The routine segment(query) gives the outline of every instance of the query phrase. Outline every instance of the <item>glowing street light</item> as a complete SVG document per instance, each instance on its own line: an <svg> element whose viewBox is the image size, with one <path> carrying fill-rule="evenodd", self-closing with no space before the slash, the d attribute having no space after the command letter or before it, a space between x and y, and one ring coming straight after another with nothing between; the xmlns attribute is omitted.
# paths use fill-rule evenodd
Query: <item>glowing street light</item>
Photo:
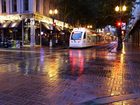
<svg viewBox="0 0 140 105"><path fill-rule="evenodd" d="M49 14L52 18L53 21L51 34L49 46L52 47L53 45L52 37L53 35L55 24L54 19L56 14L57 15L58 14L58 10L57 9L51 10L53 9L49 10Z"/></svg>
<svg viewBox="0 0 140 105"><path fill-rule="evenodd" d="M122 6L116 6L115 9L116 12L123 12L121 11L125 12L127 9L128 8L124 5Z"/></svg>
<svg viewBox="0 0 140 105"><path fill-rule="evenodd" d="M119 6L116 6L115 9L116 13L117 12L120 10Z"/></svg>
<svg viewBox="0 0 140 105"><path fill-rule="evenodd" d="M127 9L128 8L124 5L122 8L122 11L126 11Z"/></svg>
<svg viewBox="0 0 140 105"><path fill-rule="evenodd" d="M54 11L54 14L58 14L58 10L56 8Z"/></svg>
<svg viewBox="0 0 140 105"><path fill-rule="evenodd" d="M49 10L49 14L51 15L55 15L58 14L58 10L56 9L54 10Z"/></svg>
<svg viewBox="0 0 140 105"><path fill-rule="evenodd" d="M93 28L93 26L92 25L88 25L87 28Z"/></svg>
<svg viewBox="0 0 140 105"><path fill-rule="evenodd" d="M118 43L117 50L122 50L122 21L123 11L124 13L127 9L127 8L124 4L123 6L119 5L121 6L116 6L115 9L115 11L119 13L119 22L117 22L117 31L118 39Z"/></svg>
<svg viewBox="0 0 140 105"><path fill-rule="evenodd" d="M52 15L53 13L53 11L51 10L49 10L49 14Z"/></svg>

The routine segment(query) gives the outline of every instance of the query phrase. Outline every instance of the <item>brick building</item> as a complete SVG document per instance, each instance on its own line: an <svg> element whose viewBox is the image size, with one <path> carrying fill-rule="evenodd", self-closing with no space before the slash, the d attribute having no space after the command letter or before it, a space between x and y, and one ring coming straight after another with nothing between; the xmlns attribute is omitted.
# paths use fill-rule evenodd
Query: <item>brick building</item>
<svg viewBox="0 0 140 105"><path fill-rule="evenodd" d="M132 10L131 14L132 12L131 17L127 28L128 30L128 35L126 35L130 38L128 39L137 46L140 46L140 0L136 0L133 4L134 4L132 8Z"/></svg>

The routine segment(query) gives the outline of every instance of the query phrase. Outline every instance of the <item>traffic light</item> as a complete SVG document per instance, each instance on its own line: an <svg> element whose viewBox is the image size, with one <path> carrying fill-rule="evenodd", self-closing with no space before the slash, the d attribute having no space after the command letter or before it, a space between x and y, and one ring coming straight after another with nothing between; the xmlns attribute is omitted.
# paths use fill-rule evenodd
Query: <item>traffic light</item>
<svg viewBox="0 0 140 105"><path fill-rule="evenodd" d="M122 26L122 22L120 21L117 22L117 27L121 27Z"/></svg>

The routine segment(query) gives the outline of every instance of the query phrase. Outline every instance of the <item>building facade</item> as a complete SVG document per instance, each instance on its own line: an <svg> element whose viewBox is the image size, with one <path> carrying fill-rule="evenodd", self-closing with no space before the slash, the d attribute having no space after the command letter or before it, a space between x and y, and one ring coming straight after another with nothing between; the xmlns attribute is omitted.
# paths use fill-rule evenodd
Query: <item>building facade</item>
<svg viewBox="0 0 140 105"><path fill-rule="evenodd" d="M128 32L127 38L128 36L130 40L133 44L134 42L134 45L139 46L140 46L140 0L136 0L133 4L134 4L132 8L131 17L127 28Z"/></svg>
<svg viewBox="0 0 140 105"><path fill-rule="evenodd" d="M14 40L18 40L22 41L22 45L32 45L30 46L41 45L42 43L42 37L46 37L48 43L51 37L50 37L53 33L52 34L52 29L54 32L54 28L53 26L55 22L55 27L56 31L60 31L63 27L67 27L67 29L69 25L66 22L65 26L64 26L62 21L56 20L58 19L57 16L52 18L51 17L49 13L50 9L56 9L56 3L52 0L0 0L0 35L1 41L6 40L4 39L10 38ZM54 35L55 40L57 40L57 34Z"/></svg>

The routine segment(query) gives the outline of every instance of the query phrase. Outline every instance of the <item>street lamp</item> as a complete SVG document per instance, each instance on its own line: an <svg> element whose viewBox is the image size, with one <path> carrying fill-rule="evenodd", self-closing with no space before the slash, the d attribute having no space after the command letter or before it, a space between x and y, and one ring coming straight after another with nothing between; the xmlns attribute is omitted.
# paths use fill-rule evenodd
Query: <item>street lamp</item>
<svg viewBox="0 0 140 105"><path fill-rule="evenodd" d="M43 22L39 21L40 33L40 48L42 45L42 34L43 36L42 27L42 23Z"/></svg>
<svg viewBox="0 0 140 105"><path fill-rule="evenodd" d="M119 5L121 6L116 6L115 9L115 11L119 13L119 21L117 23L117 31L118 39L118 43L117 50L121 50L122 48L122 21L123 11L124 13L127 9L127 8L124 4L123 6Z"/></svg>
<svg viewBox="0 0 140 105"><path fill-rule="evenodd" d="M122 8L122 11L126 11L127 9L128 8L124 5Z"/></svg>
<svg viewBox="0 0 140 105"><path fill-rule="evenodd" d="M54 16L58 14L58 10L56 9L52 10L51 8L49 11L49 14L52 18L53 20L53 24L54 22Z"/></svg>
<svg viewBox="0 0 140 105"><path fill-rule="evenodd" d="M115 9L116 12L124 12L128 9L127 8L124 4L123 6L116 6Z"/></svg>
<svg viewBox="0 0 140 105"><path fill-rule="evenodd" d="M22 25L22 42L21 47L25 46L24 45L24 21L22 15L19 15L21 19Z"/></svg>
<svg viewBox="0 0 140 105"><path fill-rule="evenodd" d="M58 10L56 8L54 11L54 14L58 14Z"/></svg>
<svg viewBox="0 0 140 105"><path fill-rule="evenodd" d="M118 12L120 8L118 7L120 6L116 6L115 9L116 12Z"/></svg>
<svg viewBox="0 0 140 105"><path fill-rule="evenodd" d="M92 25L88 25L88 26L86 27L90 29L94 27Z"/></svg>
<svg viewBox="0 0 140 105"><path fill-rule="evenodd" d="M52 42L52 37L54 30L54 19L55 15L59 14L58 13L58 10L57 9L51 10L53 9L49 10L49 14L52 18L53 22L52 20L53 24L52 22L52 28L50 40L49 46L52 47L53 43Z"/></svg>

